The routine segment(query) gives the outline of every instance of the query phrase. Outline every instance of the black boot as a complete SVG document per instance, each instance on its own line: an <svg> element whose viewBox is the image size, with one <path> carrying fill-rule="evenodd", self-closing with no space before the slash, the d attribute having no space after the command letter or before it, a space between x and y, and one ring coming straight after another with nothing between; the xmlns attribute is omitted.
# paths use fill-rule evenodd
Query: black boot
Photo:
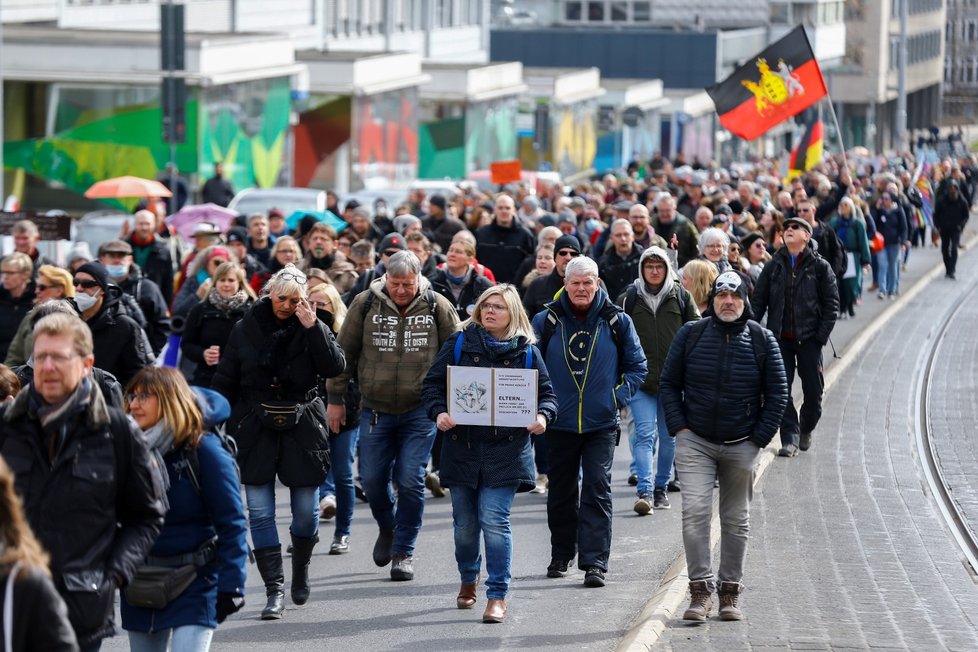
<svg viewBox="0 0 978 652"><path fill-rule="evenodd" d="M282 618L284 607L284 581L283 560L280 545L254 550L254 555L258 568L266 589L267 603L261 614L261 620L273 620Z"/></svg>
<svg viewBox="0 0 978 652"><path fill-rule="evenodd" d="M291 537L293 546L291 596L293 603L297 605L303 605L308 601L310 590L308 573L312 552L319 539L317 535L311 538L298 537L292 533Z"/></svg>

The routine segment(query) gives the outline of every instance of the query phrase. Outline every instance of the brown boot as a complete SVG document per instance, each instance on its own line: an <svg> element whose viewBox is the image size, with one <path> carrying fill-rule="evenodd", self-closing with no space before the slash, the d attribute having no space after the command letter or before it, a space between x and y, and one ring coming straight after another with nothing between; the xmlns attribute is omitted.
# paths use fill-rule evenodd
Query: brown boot
<svg viewBox="0 0 978 652"><path fill-rule="evenodd" d="M470 609L476 604L477 598L477 582L469 584L462 583L457 598L457 607L460 609Z"/></svg>
<svg viewBox="0 0 978 652"><path fill-rule="evenodd" d="M504 600L500 599L489 599L488 604L483 616L483 623L500 623L504 622L506 613L506 605Z"/></svg>
<svg viewBox="0 0 978 652"><path fill-rule="evenodd" d="M712 605L712 597L710 588L707 581L702 580L698 581L691 581L689 584L691 599L689 606L684 613L683 618L685 620L704 622L709 615Z"/></svg>
<svg viewBox="0 0 978 652"><path fill-rule="evenodd" d="M721 620L728 621L738 621L743 619L743 614L738 605L738 601L742 588L742 584L735 582L720 582L718 587L719 603L719 616Z"/></svg>

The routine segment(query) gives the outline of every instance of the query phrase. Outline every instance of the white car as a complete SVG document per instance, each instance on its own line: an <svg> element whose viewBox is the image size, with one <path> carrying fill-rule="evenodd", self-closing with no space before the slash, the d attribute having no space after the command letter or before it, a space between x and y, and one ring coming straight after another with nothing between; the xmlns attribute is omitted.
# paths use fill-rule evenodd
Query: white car
<svg viewBox="0 0 978 652"><path fill-rule="evenodd" d="M228 208L240 214L249 215L253 213L263 213L267 215L268 209L277 208L282 210L286 218L297 210L325 212L327 203L326 191L318 189L308 188L278 187L265 189L257 188L250 188L238 192L229 204Z"/></svg>

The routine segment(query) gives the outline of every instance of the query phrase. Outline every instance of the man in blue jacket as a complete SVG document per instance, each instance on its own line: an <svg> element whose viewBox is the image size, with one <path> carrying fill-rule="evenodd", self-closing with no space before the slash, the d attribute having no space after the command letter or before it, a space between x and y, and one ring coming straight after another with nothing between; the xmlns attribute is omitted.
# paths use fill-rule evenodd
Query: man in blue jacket
<svg viewBox="0 0 978 652"><path fill-rule="evenodd" d="M612 508L610 471L618 436L619 408L627 406L633 394L644 381L647 371L646 359L631 319L617 308L599 284L597 263L580 255L572 259L565 268L564 288L559 297L533 318L532 322L558 399L557 417L545 435L550 455L549 491L547 508L553 557L547 571L548 577L562 577L573 557L578 556L578 567L585 572L584 585L590 587L604 587L610 551ZM582 469L583 477L579 490L578 476Z"/></svg>
<svg viewBox="0 0 978 652"><path fill-rule="evenodd" d="M746 284L737 272L723 272L715 281L704 320L686 323L675 336L663 367L659 389L669 433L677 438L676 465L682 479L683 539L692 599L683 619L705 622L712 605L712 591L719 590L721 620L741 620L743 616L738 605L749 534L749 506L758 456L777 430L789 396L781 350L772 333L751 320ZM712 569L710 530L715 479L719 479L721 536L719 573L715 576Z"/></svg>

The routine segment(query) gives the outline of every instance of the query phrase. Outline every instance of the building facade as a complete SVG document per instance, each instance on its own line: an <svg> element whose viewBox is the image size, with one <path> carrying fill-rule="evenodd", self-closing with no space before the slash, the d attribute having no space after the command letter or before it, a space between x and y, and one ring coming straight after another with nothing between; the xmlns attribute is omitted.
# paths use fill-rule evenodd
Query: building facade
<svg viewBox="0 0 978 652"><path fill-rule="evenodd" d="M973 0L948 0L945 36L943 117L943 124L948 125L974 124L978 119L978 47L978 3Z"/></svg>

